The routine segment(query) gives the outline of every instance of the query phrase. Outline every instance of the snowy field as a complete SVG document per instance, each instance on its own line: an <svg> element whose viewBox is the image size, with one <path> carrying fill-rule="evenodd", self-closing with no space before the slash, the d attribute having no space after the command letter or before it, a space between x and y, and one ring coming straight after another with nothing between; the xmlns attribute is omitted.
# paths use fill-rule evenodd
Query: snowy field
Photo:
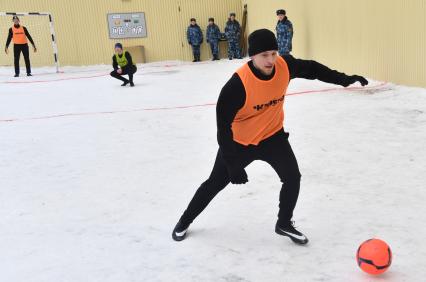
<svg viewBox="0 0 426 282"><path fill-rule="evenodd" d="M293 80L286 98L286 119L285 124L302 173L302 188L295 214L296 225L311 239L307 246L299 246L274 233L280 185L279 179L267 164L255 161L248 167L249 183L243 186L228 186L192 225L187 240L178 243L171 239L172 229L197 188L209 175L216 153L215 101L222 86L244 60L195 63L165 62L141 65L135 77L136 88L120 87L120 82L109 77L110 66L70 67L57 74L50 68L33 69L33 77L13 78L13 68L0 68L0 282L49 282L212 281L216 282L235 281L423 281L426 270L426 172L426 90L373 81L367 88L345 88L316 81ZM356 264L355 254L359 244L373 236L387 241L394 253L393 264L385 275L373 277L363 273Z"/></svg>

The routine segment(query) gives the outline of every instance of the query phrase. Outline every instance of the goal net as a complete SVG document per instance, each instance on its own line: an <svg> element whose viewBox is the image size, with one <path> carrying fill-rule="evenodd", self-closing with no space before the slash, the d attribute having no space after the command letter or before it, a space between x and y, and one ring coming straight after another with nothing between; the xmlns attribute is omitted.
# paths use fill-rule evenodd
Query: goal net
<svg viewBox="0 0 426 282"><path fill-rule="evenodd" d="M50 13L44 13L6 12L0 12L0 31L1 47L0 66L14 66L13 44L12 40L9 46L8 55L4 54L4 50L9 31L9 29L14 25L12 19L15 14L19 17L21 26L26 27L34 42L37 48L37 52L35 54L30 42L28 41L30 52L31 67L36 67L47 66L54 67L57 73L59 70L59 65L57 52L56 39L53 22L53 18ZM21 53L20 63L21 71L25 66L24 59Z"/></svg>

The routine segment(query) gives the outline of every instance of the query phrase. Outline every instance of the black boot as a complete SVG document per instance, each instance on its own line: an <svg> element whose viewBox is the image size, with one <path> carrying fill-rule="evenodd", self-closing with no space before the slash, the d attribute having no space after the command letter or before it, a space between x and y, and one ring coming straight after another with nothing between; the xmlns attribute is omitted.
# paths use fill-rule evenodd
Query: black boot
<svg viewBox="0 0 426 282"><path fill-rule="evenodd" d="M293 220L292 221L285 224L281 224L278 222L276 223L275 232L280 235L289 237L293 242L300 245L304 245L308 243L308 238L303 234L297 230L295 229Z"/></svg>
<svg viewBox="0 0 426 282"><path fill-rule="evenodd" d="M130 83L129 82L127 79L126 82L125 80L123 84L121 84L121 86L125 86Z"/></svg>
<svg viewBox="0 0 426 282"><path fill-rule="evenodd" d="M180 220L176 225L173 231L172 236L173 240L177 241L181 241L185 239L186 237L187 230L189 226L190 225L184 225Z"/></svg>

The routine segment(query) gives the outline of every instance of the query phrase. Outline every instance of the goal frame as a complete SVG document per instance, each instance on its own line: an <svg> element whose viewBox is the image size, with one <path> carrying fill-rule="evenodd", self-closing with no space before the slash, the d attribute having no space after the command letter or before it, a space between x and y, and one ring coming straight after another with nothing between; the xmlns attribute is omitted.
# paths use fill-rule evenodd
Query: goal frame
<svg viewBox="0 0 426 282"><path fill-rule="evenodd" d="M50 31L51 37L51 41L53 50L54 60L56 68L56 72L59 73L59 65L58 54L58 50L56 42L56 34L55 36L53 17L51 13L47 12L0 12L0 16L15 16L13 15L20 16L47 16L49 20Z"/></svg>

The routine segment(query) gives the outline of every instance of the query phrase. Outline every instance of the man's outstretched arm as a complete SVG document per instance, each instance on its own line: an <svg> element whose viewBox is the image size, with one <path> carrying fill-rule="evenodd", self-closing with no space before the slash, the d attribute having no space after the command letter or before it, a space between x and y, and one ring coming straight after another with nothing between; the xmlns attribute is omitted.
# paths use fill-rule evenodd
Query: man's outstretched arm
<svg viewBox="0 0 426 282"><path fill-rule="evenodd" d="M290 55L282 56L287 63L289 69L290 75L290 79L297 78L301 78L313 80L316 79L320 80L324 82L336 84L346 87L358 81L362 86L368 85L368 81L364 77L357 75L353 75L349 76L344 73L339 72L331 69L324 65L312 60L307 60L297 59Z"/></svg>

